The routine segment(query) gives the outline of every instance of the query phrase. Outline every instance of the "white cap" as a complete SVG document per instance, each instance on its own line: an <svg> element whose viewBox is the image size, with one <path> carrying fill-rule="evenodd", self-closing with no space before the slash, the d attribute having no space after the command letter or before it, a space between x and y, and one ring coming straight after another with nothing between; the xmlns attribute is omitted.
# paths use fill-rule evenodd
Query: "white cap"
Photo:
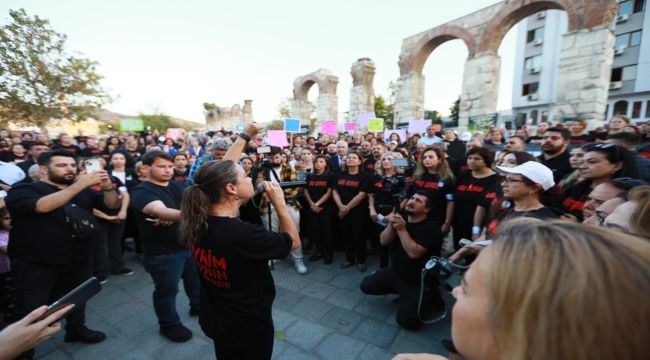
<svg viewBox="0 0 650 360"><path fill-rule="evenodd" d="M540 163L535 161L529 161L512 168L508 167L497 166L497 172L502 173L519 174L542 186L544 190L548 190L555 185L552 170Z"/></svg>

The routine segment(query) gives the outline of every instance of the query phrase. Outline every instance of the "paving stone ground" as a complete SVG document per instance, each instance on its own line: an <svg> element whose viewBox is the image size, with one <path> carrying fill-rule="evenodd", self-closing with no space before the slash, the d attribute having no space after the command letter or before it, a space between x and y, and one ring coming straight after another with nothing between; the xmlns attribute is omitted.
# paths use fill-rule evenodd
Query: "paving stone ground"
<svg viewBox="0 0 650 360"><path fill-rule="evenodd" d="M275 262L273 273L276 284L277 294L273 309L276 338L274 345L273 359L370 359L374 360L389 359L399 352L424 352L446 354L439 343L441 339L450 337L450 317L435 324L426 325L419 333L400 329L395 320L397 306L393 301L396 295L376 296L363 295L359 289L360 281L378 267L376 254L368 258L368 272L360 273L353 267L340 270L339 265L343 260L343 253L336 253L334 264L326 265L321 262L306 262L310 273L298 276L289 260ZM111 276L101 292L89 301L87 308L87 327L106 332L107 338L104 342L92 345L70 344L63 343L64 331L37 347L37 358L47 360L74 359L84 360L119 359L214 359L213 342L202 333L196 317L190 317L188 301L182 290L177 297L177 308L184 324L194 332L193 340L180 344L171 342L159 335L157 322L152 305L152 281L133 253L125 253L127 265L135 271L134 276ZM447 295L447 303L451 304L451 298Z"/></svg>

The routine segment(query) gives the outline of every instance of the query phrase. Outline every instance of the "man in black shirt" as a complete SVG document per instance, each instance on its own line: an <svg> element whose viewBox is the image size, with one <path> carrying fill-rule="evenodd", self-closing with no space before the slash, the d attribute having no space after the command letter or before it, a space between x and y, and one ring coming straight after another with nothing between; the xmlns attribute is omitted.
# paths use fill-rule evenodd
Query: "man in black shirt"
<svg viewBox="0 0 650 360"><path fill-rule="evenodd" d="M543 141L541 146L543 153L538 158L541 163L549 168L553 171L554 181L557 185L564 176L573 172L572 168L569 161L570 155L567 150L569 144L571 139L571 134L569 130L565 128L551 127L544 132Z"/></svg>
<svg viewBox="0 0 650 360"><path fill-rule="evenodd" d="M180 205L185 183L172 180L174 164L170 155L161 151L152 151L144 154L141 159L142 163L141 171L147 175L147 180L133 188L131 202L139 227L139 235L142 242L142 263L153 279L155 288L153 294L154 309L159 321L161 334L174 342L185 342L191 340L192 332L182 324L176 309L176 297L179 282L182 278L186 293L190 301L190 316L198 316L200 285L196 264L187 246L180 244L178 234L178 223L180 219Z"/></svg>
<svg viewBox="0 0 650 360"><path fill-rule="evenodd" d="M432 203L427 192L419 189L407 202L405 206L406 219L399 214L394 212L386 216L389 222L380 235L380 243L385 246L391 245L391 266L379 270L364 279L360 286L362 293L374 295L382 295L392 293L399 293L399 308L396 321L399 325L410 330L419 330L422 325L419 314L418 306L421 292L421 271L428 260L431 256L440 256L443 237L438 223L429 219L427 215L431 209ZM433 307L433 310L439 311L444 309L444 302L437 288L437 284L425 285L424 297L421 303Z"/></svg>
<svg viewBox="0 0 650 360"><path fill-rule="evenodd" d="M93 238L78 238L73 235L67 222L64 207L71 202L91 215L93 208L108 209L118 209L122 201L114 188L106 171L102 170L88 174L83 173L78 176L74 156L67 151L59 150L40 154L38 162L42 176L41 181L17 186L10 191L5 201L12 218L12 228L10 234L9 252L16 289L16 312L19 317L23 317L36 308L68 292L91 277ZM97 343L105 339L105 333L88 329L85 325L85 305L77 305L67 318L65 342ZM95 185L101 185L102 193L88 188ZM32 349L25 357L33 356Z"/></svg>

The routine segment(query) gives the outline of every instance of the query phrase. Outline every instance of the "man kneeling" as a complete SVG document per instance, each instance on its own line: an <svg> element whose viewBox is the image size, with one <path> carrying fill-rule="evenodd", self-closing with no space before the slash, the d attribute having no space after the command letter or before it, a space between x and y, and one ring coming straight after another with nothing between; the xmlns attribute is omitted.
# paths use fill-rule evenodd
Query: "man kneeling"
<svg viewBox="0 0 650 360"><path fill-rule="evenodd" d="M397 315L397 323L404 328L411 330L419 330L422 325L418 311L421 283L421 271L428 260L431 256L440 256L442 241L442 236L439 224L429 219L427 215L431 208L432 201L430 192L418 191L407 201L404 211L406 219L395 211L385 217L389 222L380 235L380 243L385 246L390 245L391 263L389 267L380 269L364 279L360 286L362 293L374 295L399 294L399 309ZM444 310L444 302L437 288L437 284L429 282L426 286L422 303L422 312L426 312Z"/></svg>

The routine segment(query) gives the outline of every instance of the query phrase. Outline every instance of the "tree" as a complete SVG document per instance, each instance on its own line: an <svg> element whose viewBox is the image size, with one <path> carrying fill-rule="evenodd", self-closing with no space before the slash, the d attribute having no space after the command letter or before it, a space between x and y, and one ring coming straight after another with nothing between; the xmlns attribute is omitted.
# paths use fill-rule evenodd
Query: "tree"
<svg viewBox="0 0 650 360"><path fill-rule="evenodd" d="M280 118L281 119L290 118L291 116L291 100L290 98L286 98L279 103L278 108L278 114Z"/></svg>
<svg viewBox="0 0 650 360"><path fill-rule="evenodd" d="M375 97L375 104L374 109L375 115L379 118L384 118L385 127L388 129L393 128L394 122L394 105L387 102L382 95L380 95Z"/></svg>
<svg viewBox="0 0 650 360"><path fill-rule="evenodd" d="M156 114L139 114L138 117L143 120L143 124L145 127L149 126L153 129L157 129L162 132L169 128L181 128L178 124L171 120L170 116L160 113Z"/></svg>
<svg viewBox="0 0 650 360"><path fill-rule="evenodd" d="M424 119L431 119L433 124L440 124L442 123L442 119L439 112L436 110L425 110L424 113Z"/></svg>
<svg viewBox="0 0 650 360"><path fill-rule="evenodd" d="M65 50L66 36L58 33L50 27L49 22L36 16L32 17L28 16L24 9L10 11L10 22L0 27L0 122L5 123L9 121L35 125L42 127L51 118L65 118L73 120L85 120L110 99L99 84L103 77L96 72L97 62L67 54Z"/></svg>
<svg viewBox="0 0 650 360"><path fill-rule="evenodd" d="M450 108L450 117L453 122L455 122L455 124L458 124L459 118L459 113L460 99L460 95L455 102L454 102Z"/></svg>
<svg viewBox="0 0 650 360"><path fill-rule="evenodd" d="M284 120L272 120L266 125L266 129L269 130L283 130L284 128Z"/></svg>

